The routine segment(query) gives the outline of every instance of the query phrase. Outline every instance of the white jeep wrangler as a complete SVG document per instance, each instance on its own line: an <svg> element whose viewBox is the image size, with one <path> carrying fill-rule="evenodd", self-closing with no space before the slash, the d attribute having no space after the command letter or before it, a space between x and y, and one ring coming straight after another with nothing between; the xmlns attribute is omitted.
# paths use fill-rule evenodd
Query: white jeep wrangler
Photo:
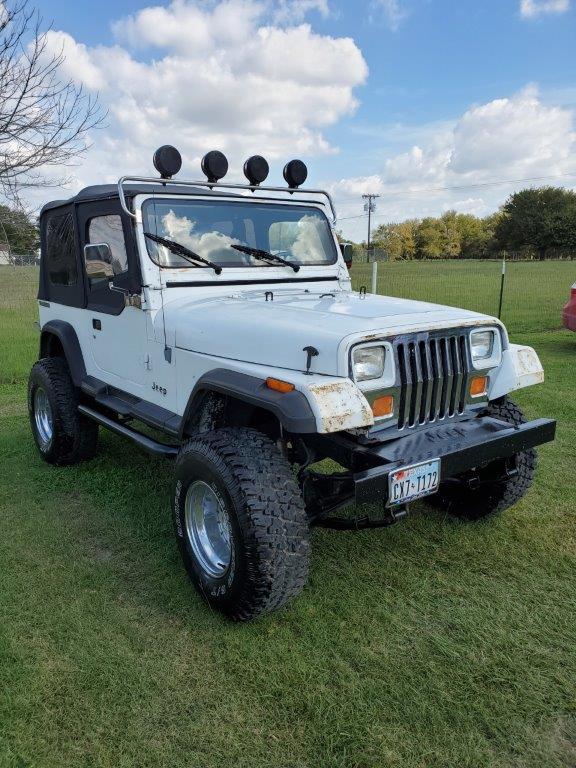
<svg viewBox="0 0 576 768"><path fill-rule="evenodd" d="M186 569L201 594L215 608L240 621L277 609L301 591L308 576L311 525L350 529L388 525L406 515L409 502L422 496L462 519L476 520L509 507L524 495L532 482L536 460L534 446L554 439L555 421L541 419L527 423L508 393L544 380L541 364L532 348L510 344L505 328L495 318L455 308L352 291L345 248L340 249L331 224L335 209L327 192L300 189L307 172L301 161L292 161L283 169L288 188L261 187L269 166L258 155L245 162L246 185L223 183L228 161L220 152L208 152L201 164L208 181L188 183L172 180L182 164L178 150L164 145L153 158L161 178L123 177L117 185L88 187L71 199L46 204L40 216L42 247L39 295L40 358L30 373L28 402L32 432L42 458L55 465L73 464L93 457L100 425L126 437L153 454L175 458L173 509L175 533ZM352 518L341 511L354 505L376 502L368 515ZM336 473L314 471L313 466L328 457L341 467Z"/></svg>

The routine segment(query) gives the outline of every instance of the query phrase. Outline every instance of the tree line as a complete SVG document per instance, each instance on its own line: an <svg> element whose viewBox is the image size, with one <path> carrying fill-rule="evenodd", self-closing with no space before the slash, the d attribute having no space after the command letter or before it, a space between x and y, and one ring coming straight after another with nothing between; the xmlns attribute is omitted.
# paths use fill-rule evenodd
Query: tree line
<svg viewBox="0 0 576 768"><path fill-rule="evenodd" d="M576 254L576 192L564 188L544 187L527 189L512 194L498 212L483 218L450 210L439 217L430 217L380 225L372 233L372 246L385 252L390 260L433 259L470 259L495 258L504 253L512 253L522 258L534 258L543 259Z"/></svg>
<svg viewBox="0 0 576 768"><path fill-rule="evenodd" d="M25 211L0 204L0 251L14 255L23 255L35 252L39 246L39 233L37 223L31 220Z"/></svg>

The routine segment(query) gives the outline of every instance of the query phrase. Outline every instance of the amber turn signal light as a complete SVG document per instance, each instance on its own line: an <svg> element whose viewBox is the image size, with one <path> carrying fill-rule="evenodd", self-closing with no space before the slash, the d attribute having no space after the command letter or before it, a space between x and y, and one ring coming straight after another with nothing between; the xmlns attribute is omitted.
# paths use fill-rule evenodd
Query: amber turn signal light
<svg viewBox="0 0 576 768"><path fill-rule="evenodd" d="M487 386L488 378L485 376L478 376L480 377L475 377L471 380L469 390L471 396L474 397L486 394L487 390Z"/></svg>
<svg viewBox="0 0 576 768"><path fill-rule="evenodd" d="M385 417L393 414L394 406L394 400L392 395L386 395L375 399L372 405L372 412L375 417Z"/></svg>
<svg viewBox="0 0 576 768"><path fill-rule="evenodd" d="M283 393L287 393L292 391L295 389L295 385L291 383L281 380L276 379L269 376L266 380L266 386L271 389Z"/></svg>

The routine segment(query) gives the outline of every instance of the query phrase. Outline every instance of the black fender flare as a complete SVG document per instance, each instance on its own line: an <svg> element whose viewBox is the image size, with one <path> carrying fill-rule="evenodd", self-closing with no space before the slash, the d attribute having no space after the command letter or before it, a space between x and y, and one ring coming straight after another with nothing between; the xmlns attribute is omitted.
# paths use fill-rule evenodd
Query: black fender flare
<svg viewBox="0 0 576 768"><path fill-rule="evenodd" d="M41 329L40 348L40 358L49 356L50 344L50 336L55 336L59 341L61 345L75 386L79 387L86 378L86 371L81 349L76 332L71 324L65 321L55 319L49 321L43 325Z"/></svg>
<svg viewBox="0 0 576 768"><path fill-rule="evenodd" d="M309 434L317 432L316 421L310 405L304 394L295 390L287 393L281 393L266 386L265 380L251 375L226 369L213 369L199 378L190 395L181 421L180 435L182 439L186 427L207 393L216 392L270 412L276 417L286 431L295 434Z"/></svg>

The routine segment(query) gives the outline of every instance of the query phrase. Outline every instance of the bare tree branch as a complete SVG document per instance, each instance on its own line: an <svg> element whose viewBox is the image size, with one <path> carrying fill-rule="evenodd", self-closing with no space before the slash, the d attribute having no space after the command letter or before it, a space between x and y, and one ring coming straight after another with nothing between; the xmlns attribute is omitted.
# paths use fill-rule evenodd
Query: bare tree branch
<svg viewBox="0 0 576 768"><path fill-rule="evenodd" d="M65 180L61 174L62 167L68 166L87 150L88 132L102 124L103 118L97 99L87 94L71 80L61 78L61 66L64 60L63 50L56 54L49 52L47 32L42 30L42 19L26 0L0 3L0 191L7 197L17 201L19 191L35 187L62 185ZM49 167L57 167L61 170L57 178L48 178L42 171Z"/></svg>

